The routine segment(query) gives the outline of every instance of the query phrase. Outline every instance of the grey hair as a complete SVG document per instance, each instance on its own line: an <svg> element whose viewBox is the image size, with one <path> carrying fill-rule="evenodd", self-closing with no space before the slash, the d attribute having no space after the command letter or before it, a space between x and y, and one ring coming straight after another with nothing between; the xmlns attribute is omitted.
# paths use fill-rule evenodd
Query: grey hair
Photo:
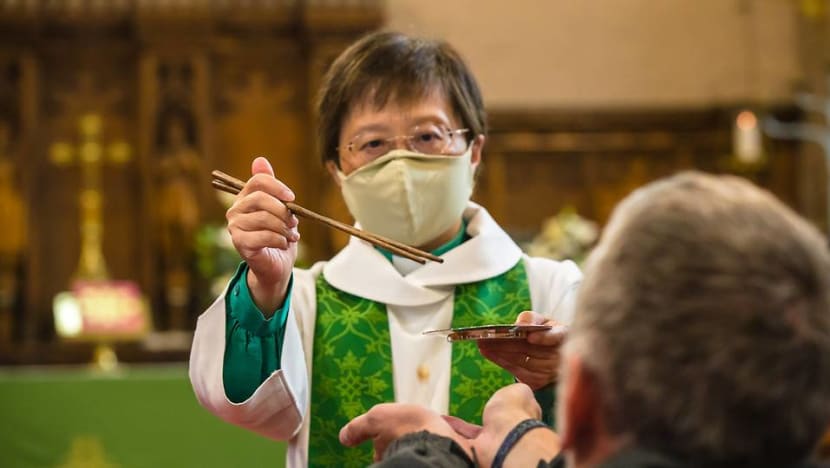
<svg viewBox="0 0 830 468"><path fill-rule="evenodd" d="M638 446L654 449L702 466L774 466L808 457L830 422L830 259L826 238L771 195L740 178L687 172L649 185L635 192L617 207L599 245L587 263L566 353L578 352L601 386L603 414L612 433L630 438Z"/></svg>

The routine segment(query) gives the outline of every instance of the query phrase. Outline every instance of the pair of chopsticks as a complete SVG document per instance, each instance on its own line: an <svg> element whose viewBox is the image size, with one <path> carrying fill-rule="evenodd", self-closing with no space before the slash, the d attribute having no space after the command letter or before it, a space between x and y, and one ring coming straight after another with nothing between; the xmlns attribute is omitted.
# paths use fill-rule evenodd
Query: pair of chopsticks
<svg viewBox="0 0 830 468"><path fill-rule="evenodd" d="M285 206L296 215L311 219L364 240L374 245L392 252L399 256L410 259L421 264L425 264L427 260L443 263L442 258L407 245L384 237L361 230L349 225L321 215L292 202L284 202ZM212 173L213 179L211 183L214 188L231 194L236 195L244 188L245 182L215 169Z"/></svg>

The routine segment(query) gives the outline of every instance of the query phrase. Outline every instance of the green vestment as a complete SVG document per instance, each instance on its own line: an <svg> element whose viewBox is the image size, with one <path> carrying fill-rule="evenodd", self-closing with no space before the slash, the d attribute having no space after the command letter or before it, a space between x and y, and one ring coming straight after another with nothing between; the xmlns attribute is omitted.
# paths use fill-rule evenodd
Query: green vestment
<svg viewBox="0 0 830 468"><path fill-rule="evenodd" d="M332 287L321 274L316 283L317 311L312 362L310 426L308 459L311 466L365 467L372 463L372 447L369 442L355 448L346 448L339 443L338 435L341 428L353 418L367 411L376 404L394 401L392 354L386 305L350 294ZM524 263L521 259L513 268L498 276L473 283L455 286L452 327L460 327L499 323L513 323L520 312L531 309L530 293ZM495 391L514 382L513 376L482 356L473 341L453 344L450 389L450 414L480 424L483 406Z"/></svg>

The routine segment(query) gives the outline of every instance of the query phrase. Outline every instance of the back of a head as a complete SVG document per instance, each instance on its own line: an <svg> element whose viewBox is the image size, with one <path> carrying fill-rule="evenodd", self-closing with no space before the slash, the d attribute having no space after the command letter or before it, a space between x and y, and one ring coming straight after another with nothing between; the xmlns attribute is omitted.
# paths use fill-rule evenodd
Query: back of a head
<svg viewBox="0 0 830 468"><path fill-rule="evenodd" d="M826 241L817 231L766 192L736 177L684 173L639 189L618 206L598 247L588 262L570 337L602 385L603 411L611 433L630 436L635 444L687 460L698 466L781 466L807 457L830 421L830 261Z"/></svg>

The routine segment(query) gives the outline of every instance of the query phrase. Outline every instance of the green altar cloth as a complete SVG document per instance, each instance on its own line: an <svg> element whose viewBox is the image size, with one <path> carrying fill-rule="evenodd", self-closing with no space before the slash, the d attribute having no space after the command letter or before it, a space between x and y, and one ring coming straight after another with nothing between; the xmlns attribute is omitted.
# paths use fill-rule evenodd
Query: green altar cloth
<svg viewBox="0 0 830 468"><path fill-rule="evenodd" d="M111 374L105 374L84 368L0 368L0 468L123 468L156 467L283 467L285 460L285 444L267 439L219 420L199 405L189 383L185 365L128 367Z"/></svg>

